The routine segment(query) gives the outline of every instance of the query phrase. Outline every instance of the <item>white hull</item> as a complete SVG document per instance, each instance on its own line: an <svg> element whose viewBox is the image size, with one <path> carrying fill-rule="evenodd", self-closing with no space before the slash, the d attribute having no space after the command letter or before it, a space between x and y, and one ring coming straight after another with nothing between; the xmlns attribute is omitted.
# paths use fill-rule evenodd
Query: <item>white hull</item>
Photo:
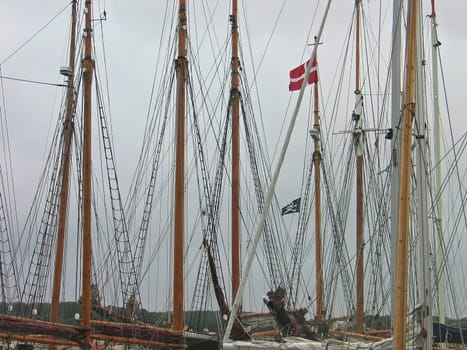
<svg viewBox="0 0 467 350"><path fill-rule="evenodd" d="M236 341L229 343L223 344L223 350L231 350L266 349L278 349L301 350L319 350L324 349L322 342L313 341L302 338L296 338L293 337L289 338L285 338L284 342L264 341L257 340L255 341Z"/></svg>
<svg viewBox="0 0 467 350"><path fill-rule="evenodd" d="M283 342L267 341L253 340L255 341L235 341L223 344L222 350L240 350L269 349L309 350L361 350L368 349L375 350L390 350L394 349L393 344L393 337L376 342L349 341L343 341L332 339L327 339L320 342L296 337L284 338ZM422 338L421 315L422 309L420 304L409 314L407 322L407 342L406 349L421 349L422 345L421 342Z"/></svg>

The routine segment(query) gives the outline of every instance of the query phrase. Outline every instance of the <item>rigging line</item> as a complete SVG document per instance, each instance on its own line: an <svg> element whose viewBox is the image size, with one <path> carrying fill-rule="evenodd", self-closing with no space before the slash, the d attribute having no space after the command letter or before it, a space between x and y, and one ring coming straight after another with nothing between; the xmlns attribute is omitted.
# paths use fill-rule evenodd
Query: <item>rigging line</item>
<svg viewBox="0 0 467 350"><path fill-rule="evenodd" d="M11 191L5 192L5 199L8 204L7 207L9 225L12 231L19 231L19 223L16 196L15 185L13 179L13 169L10 144L9 139L8 123L6 109L5 90L3 84L3 80L0 81L2 104L0 107L0 117L3 108L5 128L1 127L2 141L3 145L4 161L8 164L6 173L6 187L4 185L2 176L2 188L12 188ZM15 257L18 250L20 255L22 255L20 242L15 242L17 245L14 251ZM0 75L3 73L0 65ZM13 217L12 209L14 213L14 220ZM15 222L15 226L13 226L13 221Z"/></svg>
<svg viewBox="0 0 467 350"><path fill-rule="evenodd" d="M206 27L198 41L198 37L195 31L196 41L196 50L192 51L196 53L199 58L199 56L201 47L207 36L213 56L215 56L215 51L214 42L218 47L222 47L219 44L219 40L215 30L210 30L213 26L213 18L214 20L216 10L219 6L220 1L218 0L211 9L207 2L203 1L201 4L202 10L204 17ZM193 21L196 23L196 17L197 16L193 16ZM195 29L199 25L195 24ZM194 13L195 11L191 12Z"/></svg>
<svg viewBox="0 0 467 350"><path fill-rule="evenodd" d="M199 127L198 116L195 107L193 84L192 80L188 79L189 92L191 105L193 112L193 124L192 128L193 136L194 157L195 167L200 171L195 171L198 187L204 190L198 190L199 204L203 207L203 191L207 215L209 216L206 224L201 216L199 217L202 224L203 240L209 241L209 245L216 250L214 259L217 260L216 268L220 269L220 259L218 258L217 243L213 241L212 234L216 235L216 228L213 227L217 218L212 218L218 214L212 210L212 190L210 186L209 174L205 171L207 170L202 141L202 136ZM192 306L197 300L199 309L204 308L207 302L207 297L199 297L205 294L209 278L208 273L207 257L203 254L198 271L198 278L202 277L201 281L197 280L197 285L200 283L204 292L199 293L193 297ZM226 291L222 270L219 269L221 288ZM188 248L192 242L194 237L192 235L187 246ZM201 187L201 182L204 184Z"/></svg>
<svg viewBox="0 0 467 350"><path fill-rule="evenodd" d="M67 87L67 85L65 84L52 83L34 80L18 78L5 76L4 75L0 75L0 78L10 80L23 82L36 84L52 86L61 87Z"/></svg>
<svg viewBox="0 0 467 350"><path fill-rule="evenodd" d="M41 32L59 16L74 2L70 1L69 3L54 16L45 24L37 31L31 36L8 56L2 61L0 62L0 66L4 64L5 63L23 48L28 44Z"/></svg>
<svg viewBox="0 0 467 350"><path fill-rule="evenodd" d="M260 95L257 82L257 77L267 53L268 49L269 48L274 34L278 26L279 20L284 10L285 4L286 6L286 1L284 0L281 5L277 16L274 22L272 30L270 35L267 41L262 55L259 60L259 64L255 66L255 61L253 57L252 41L251 41L249 28L247 24L248 22L246 16L247 10L246 10L244 1L242 1L242 12L245 24L245 28L248 41L247 40L250 57L250 61L254 69L253 72L253 80L251 84L246 85L249 96L253 86L254 86L256 92L256 96L258 104L259 114L261 116L260 120L263 132L264 139L267 139L264 133L265 128L263 123L262 110L260 99ZM243 47L240 47L241 56L244 57L243 51ZM268 159L270 159L269 153L266 148L266 154ZM278 144L274 150L273 154L276 154L277 150ZM287 111L291 102L291 98L289 98L289 103L287 107ZM285 124L285 119L281 128L281 133ZM315 11L315 17L317 12ZM312 22L314 24L314 18Z"/></svg>
<svg viewBox="0 0 467 350"><path fill-rule="evenodd" d="M249 120L245 107L243 99L240 100L241 105L242 119L244 123L245 133L247 144L251 174L253 178L254 188L256 196L257 206L260 213L264 204L264 192L257 160L258 148L261 149L261 144L257 138L257 144L256 146L254 136L258 137L257 126L253 118ZM271 226L271 220L269 219L265 222L264 233L264 248L268 262L268 267L272 284L274 288L283 283L284 281L283 271L281 271L277 257L274 251L280 251L280 249L275 249L274 238L274 232Z"/></svg>
<svg viewBox="0 0 467 350"><path fill-rule="evenodd" d="M352 33L352 20L350 24L345 38L343 47L341 49L338 60L338 64L342 63L340 71L336 71L332 79L331 89L330 91L336 90L335 94L328 93L324 94L321 90L321 96L327 96L326 100L321 104L323 111L329 104L331 110L330 114L331 118L324 129L326 136L324 139L325 144L321 148L328 149L333 149L335 146L330 145L330 136L333 130L335 130L338 119L339 111L339 102L343 93L343 86L346 75L346 71L345 67L351 65L347 61L350 54L350 44L354 42L350 40ZM327 118L322 118L322 122L326 123ZM346 91L353 91L349 87Z"/></svg>
<svg viewBox="0 0 467 350"><path fill-rule="evenodd" d="M109 93L110 89L109 90L108 68L106 50L104 36L104 30L103 21L99 20L100 31L102 52L104 69L104 77L106 89L106 95L107 105L110 112L111 109L110 97ZM109 119L110 127L109 125L110 134L110 138L113 142L113 133L111 121L111 115ZM96 58L97 56L96 48L97 44L95 41L95 36L93 36L93 45L95 56ZM97 80L100 75L97 71L95 75ZM103 103L102 104L102 108L104 108ZM105 14L105 8L104 11Z"/></svg>
<svg viewBox="0 0 467 350"><path fill-rule="evenodd" d="M461 316L459 312L459 309L453 306L452 303L458 301L457 294L457 290L455 287L455 280L453 280L453 277L450 273L446 274L447 284L446 288L450 291L451 300L450 301L451 311L454 312L456 320L461 320ZM448 251L454 248L453 243L454 237L451 236L449 242L447 246ZM447 269L448 264L447 257L442 258L444 261L442 269ZM459 248L459 244L456 250L453 254L458 256ZM435 278L438 279L439 277L440 271L436 271ZM453 264L455 260L455 257L452 261ZM459 220L461 215L459 215L458 218Z"/></svg>
<svg viewBox="0 0 467 350"><path fill-rule="evenodd" d="M170 66L168 62L171 62L171 53L174 57L175 44L169 37L169 41L167 53L165 57L165 64L161 64L162 56L161 52L163 45L163 38L166 34L167 28L171 28L169 21L173 16L169 16L169 5L167 4L163 17L162 29L158 46L159 50L156 56L155 68L151 87L150 97L146 114L146 120L140 154L137 162L137 166L131 180L130 190L125 201L125 205L128 207L137 202L136 195L136 191L141 181L141 176L144 160L149 151L149 145L153 128L154 117L159 108L158 99L162 100L162 96L158 98L155 96L156 92L156 86L157 78L160 74L162 77L162 82L170 80L167 77L169 73L168 71L162 71L159 74L159 67ZM163 82L158 89L158 94L161 95L165 91L169 91L169 89L164 89ZM133 220L131 214L129 220ZM172 7L172 14L175 10Z"/></svg>
<svg viewBox="0 0 467 350"><path fill-rule="evenodd" d="M438 267L435 271L437 276L442 273L441 271L448 268L448 266L455 262L459 258L459 254L460 244L462 237L456 237L458 236L457 232L459 231L459 227L461 222L463 210L459 210L458 214L456 216L452 215L454 222L450 225L452 228L450 235L447 242L444 240L438 244L443 244L445 252L450 253L451 260L449 257L445 256L442 259L442 265L438 270ZM448 272L448 278L452 275ZM459 199L462 201L462 198Z"/></svg>
<svg viewBox="0 0 467 350"><path fill-rule="evenodd" d="M437 202L446 190L450 183L450 179L453 174L456 170L457 167L455 159L452 163L450 163L446 169L446 175L445 175L440 188L438 192L434 194L433 203ZM463 137L453 145L451 149L447 151L447 152L440 162L435 165L432 169L432 173L437 167L442 167L441 161L446 160L450 152L455 148L459 149L460 154L462 155L467 145L466 140L467 133L464 133L464 137ZM463 202L461 202L461 205L464 206ZM459 145L458 143L462 141ZM462 191L458 193L463 193Z"/></svg>
<svg viewBox="0 0 467 350"><path fill-rule="evenodd" d="M455 144L454 139L452 120L449 106L447 98L447 93L444 69L442 64L440 50L438 50L438 59L440 63L440 73L441 73L443 89L448 119L450 138L453 145ZM457 177L459 189L459 192L462 193L462 183L459 171L459 168L458 164L460 159L455 147L454 146L452 150L454 155L454 165ZM464 214L464 222L467 222L467 219Z"/></svg>
<svg viewBox="0 0 467 350"><path fill-rule="evenodd" d="M363 29L363 39L364 44L362 44L364 52L364 58L362 58L362 82L360 89L369 91L369 96L376 96L376 106L375 103L374 98L370 98L368 103L365 99L363 102L364 107L363 111L365 117L363 121L364 125L369 125L370 118L374 126L377 124L375 118L379 113L374 111L381 105L379 100L380 84L380 45L378 40L375 42L376 48L371 46L372 44L371 39L374 35L369 25L364 22ZM373 77L376 77L376 86L373 85ZM374 76L370 73L375 69ZM363 15L367 15L362 8ZM377 93L373 93L376 88ZM367 112L371 111L371 115ZM364 142L368 142L366 138ZM378 23L381 23L380 18Z"/></svg>
<svg viewBox="0 0 467 350"><path fill-rule="evenodd" d="M261 140L258 129L258 125L255 122L256 118L249 118L248 121L251 125L247 128L251 129L250 133L254 133L256 137L250 141L254 142L256 140L257 143L251 145L254 154L259 153L261 155L260 159L263 172L262 175L259 171L256 155L253 160L259 183L255 187L259 185L259 191L261 206L264 201L264 190L261 189L261 183L268 183L270 178L271 172L270 167L265 160L268 155L264 151L262 143L258 141ZM268 239L265 239L265 242L271 241L268 244L272 247L283 246L283 243L277 243L281 241L279 233L278 222L274 218L280 217L280 216L272 214L269 218L264 232L269 232ZM279 260L282 261L282 265L286 267L286 258L283 251L275 249L276 251L280 251L280 257L276 256L274 257L275 263L275 268L279 274L280 280L280 284L284 284L284 276L285 270L280 268ZM242 111L244 116L245 124L247 126L247 120L245 117L246 114L244 105L242 101ZM279 205L276 196L274 196L275 206L272 207L273 212ZM251 108L251 100L247 101L249 107ZM251 110L248 112L253 116L253 111ZM290 246L293 243L289 242Z"/></svg>
<svg viewBox="0 0 467 350"><path fill-rule="evenodd" d="M43 197L43 190L47 184L47 178L51 172L52 167L49 169L48 165L53 163L54 155L52 151L55 145L57 145L57 139L59 136L59 129L58 125L53 134L52 139L50 145L50 150L47 155L45 161L43 169L42 167L40 178L33 198L33 203L30 208L24 225L22 229L21 238L23 239L23 234L25 234L27 229L27 225L31 225L31 229L36 219L36 214L38 210L37 203L40 203L40 201ZM22 254L27 254L26 249ZM28 237L28 241L32 239L32 237ZM31 236L32 231L28 232Z"/></svg>
<svg viewBox="0 0 467 350"><path fill-rule="evenodd" d="M278 14L274 22L272 31L267 41L258 65L254 74L253 84L256 85L257 80L256 78L259 71L266 56L266 53L269 47L272 40L272 38L278 26L279 20L284 10L284 8L286 4L286 0L283 0L283 1ZM242 3L243 11L242 11L245 22L247 24L247 20L245 14L247 13L244 2L242 0ZM245 25L247 36L249 39L250 37L248 28L249 27ZM252 55L252 49L250 45L249 50L250 48L250 55ZM247 42L251 44L251 39L250 38ZM251 57L251 61L253 62L253 60Z"/></svg>

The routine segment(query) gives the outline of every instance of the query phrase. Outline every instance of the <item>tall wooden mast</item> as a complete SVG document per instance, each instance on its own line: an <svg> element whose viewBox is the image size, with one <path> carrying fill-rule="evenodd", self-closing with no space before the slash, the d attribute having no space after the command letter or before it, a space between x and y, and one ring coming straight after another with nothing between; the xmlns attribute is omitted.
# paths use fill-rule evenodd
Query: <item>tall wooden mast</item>
<svg viewBox="0 0 467 350"><path fill-rule="evenodd" d="M72 1L72 16L70 40L69 65L69 69L67 85L67 91L66 112L64 124L64 143L61 164L62 179L60 200L59 207L59 218L57 236L52 297L50 316L50 322L58 322L61 285L61 278L63 267L63 257L64 251L65 231L67 220L70 164L71 148L71 140L73 133L73 125L74 83L75 61L77 0ZM53 349L53 346L48 347Z"/></svg>
<svg viewBox="0 0 467 350"><path fill-rule="evenodd" d="M321 191L320 170L321 155L320 148L320 124L318 82L314 83L314 119L313 132L312 136L314 140L314 147L313 160L315 172L314 180L315 194L315 243L316 265L316 322L321 322L323 317L322 313L323 309L322 294L322 251L321 228L321 196L320 189ZM315 39L315 45L318 45L316 38Z"/></svg>
<svg viewBox="0 0 467 350"><path fill-rule="evenodd" d="M185 149L184 145L185 137L186 82L187 72L186 45L187 20L186 17L186 0L179 0L178 37L178 57L176 61L177 86L176 129L175 191L174 222L174 252L173 256L174 260L173 305L173 322L172 327L177 332L183 332L184 326L184 229L185 217L184 213L185 205L184 195L185 179Z"/></svg>
<svg viewBox="0 0 467 350"><path fill-rule="evenodd" d="M85 347L90 345L90 337L89 332L91 324L91 191L92 169L91 144L91 115L92 83L94 63L92 56L92 29L91 25L92 13L92 0L85 0L85 28L84 32L85 40L85 46L84 57L82 61L84 89L83 144L83 240L83 257L82 280L82 325L85 330Z"/></svg>
<svg viewBox="0 0 467 350"><path fill-rule="evenodd" d="M232 0L232 13L231 20L232 42L232 51L231 64L232 68L231 75L231 97L232 119L232 186L231 190L232 194L231 198L232 222L232 301L235 297L240 283L240 191L240 177L239 173L240 151L239 124L239 104L240 100L239 83L239 65L240 65L238 53L238 25L237 21L238 9L238 0Z"/></svg>
<svg viewBox="0 0 467 350"><path fill-rule="evenodd" d="M407 28L405 69L404 95L401 127L402 137L400 171L399 214L398 233L398 245L396 283L397 281L394 329L394 349L402 349L406 347L407 325L406 315L407 311L408 257L409 231L410 197L411 152L412 142L413 119L415 112L415 73L416 69L415 65L416 59L416 37L418 22L418 16L419 0L409 0Z"/></svg>
<svg viewBox="0 0 467 350"><path fill-rule="evenodd" d="M356 322L355 329L358 334L364 332L364 251L364 238L363 225L364 221L363 206L363 149L362 116L362 95L360 89L360 24L361 0L355 0L356 22L356 83L355 87L356 101L354 114L355 124L356 166L356 256Z"/></svg>
<svg viewBox="0 0 467 350"><path fill-rule="evenodd" d="M396 276L395 276L397 256L398 209L399 180L400 168L400 149L401 141L399 131L398 133L401 113L401 38L402 0L393 0L392 48L391 65L391 126L393 134L391 138L391 207L390 215L391 239L391 290L396 291ZM395 293L391 293L391 323L392 329L394 324L395 297Z"/></svg>

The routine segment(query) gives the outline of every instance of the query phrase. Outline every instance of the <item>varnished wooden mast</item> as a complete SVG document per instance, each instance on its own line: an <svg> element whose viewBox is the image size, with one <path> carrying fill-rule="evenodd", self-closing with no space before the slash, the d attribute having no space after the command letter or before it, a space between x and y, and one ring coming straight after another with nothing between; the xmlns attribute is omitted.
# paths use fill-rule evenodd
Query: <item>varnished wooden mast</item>
<svg viewBox="0 0 467 350"><path fill-rule="evenodd" d="M184 146L185 136L186 83L187 71L186 48L186 33L187 29L186 10L186 0L179 0L178 37L178 57L176 61L177 87L176 130L175 191L174 222L174 261L173 304L173 322L172 327L174 331L182 333L184 329L184 231L185 217L184 213L185 205L184 193L185 181L185 150Z"/></svg>
<svg viewBox="0 0 467 350"><path fill-rule="evenodd" d="M363 204L363 139L361 114L356 114L357 121L356 122L357 136L356 145L357 154L356 157L356 215L357 219L356 224L356 320L355 329L357 333L364 333L364 243L364 230L363 225L364 221ZM356 108L361 109L358 105L362 103L361 99L362 97L360 90L360 24L361 0L355 0L356 12L356 85L355 89L357 96Z"/></svg>
<svg viewBox="0 0 467 350"><path fill-rule="evenodd" d="M401 125L402 141L401 152L400 175L399 213L398 236L398 245L396 283L396 297L394 331L394 349L403 349L406 347L407 327L407 300L408 266L409 226L411 178L411 153L412 141L413 119L415 112L415 87L416 37L418 22L418 14L419 0L409 0L407 28L404 93L402 118Z"/></svg>
<svg viewBox="0 0 467 350"><path fill-rule="evenodd" d="M314 149L313 158L315 173L314 181L315 191L315 243L316 265L316 321L321 322L323 318L322 311L323 311L322 292L322 251L321 228L321 198L320 163L321 159L320 144L320 124L318 82L314 83L314 129ZM318 45L318 43L315 38L315 45Z"/></svg>
<svg viewBox="0 0 467 350"><path fill-rule="evenodd" d="M67 86L67 91L66 112L64 124L64 142L61 166L62 178L59 211L59 218L57 236L57 241L55 259L54 273L50 321L53 322L58 322L61 285L61 278L63 267L63 261L65 234L67 219L68 196L69 190L70 157L71 153L71 140L73 133L73 113L74 91L74 85L76 34L76 24L77 0L72 1L72 16L70 40L70 48L69 65L71 73L68 77ZM48 347L53 349L54 347Z"/></svg>
<svg viewBox="0 0 467 350"><path fill-rule="evenodd" d="M239 101L240 97L239 86L239 68L238 45L238 26L237 22L238 8L238 0L232 0L232 5L231 28L232 33L231 82L231 97L232 119L232 200L231 206L232 214L232 301L235 297L240 283L240 194L240 177L239 173L240 151L239 126Z"/></svg>
<svg viewBox="0 0 467 350"><path fill-rule="evenodd" d="M84 145L83 154L83 257L82 280L82 325L85 330L85 347L90 346L90 337L89 332L91 324L91 225L91 192L92 170L91 143L91 111L92 83L94 63L92 56L92 29L91 25L92 13L92 0L86 0L85 5L85 55L82 61L84 88L84 94L83 141Z"/></svg>
<svg viewBox="0 0 467 350"><path fill-rule="evenodd" d="M398 132L401 113L401 44L402 12L402 0L393 0L392 46L391 65L391 126L393 134L391 141L391 182L390 186L391 190L391 207L390 216L391 238L391 290L396 291L396 284L397 246L398 204L400 164L400 148L401 140ZM395 292L391 294L391 329L393 329L394 321L395 299Z"/></svg>

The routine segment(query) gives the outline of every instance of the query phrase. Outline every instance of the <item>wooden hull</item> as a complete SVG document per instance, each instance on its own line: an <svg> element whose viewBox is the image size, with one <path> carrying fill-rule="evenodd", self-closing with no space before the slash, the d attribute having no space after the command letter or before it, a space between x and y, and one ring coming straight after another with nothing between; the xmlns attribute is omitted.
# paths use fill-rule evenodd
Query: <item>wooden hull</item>
<svg viewBox="0 0 467 350"><path fill-rule="evenodd" d="M215 336L186 332L181 334L170 329L163 328L147 325L113 322L91 321L90 339L104 341L116 344L128 344L148 346L165 349L185 347L189 349L218 349L219 345L219 338ZM71 346L80 346L84 344L85 336L84 338L85 330L82 326L56 323L42 321L6 315L0 316L0 338L21 342L47 344Z"/></svg>

